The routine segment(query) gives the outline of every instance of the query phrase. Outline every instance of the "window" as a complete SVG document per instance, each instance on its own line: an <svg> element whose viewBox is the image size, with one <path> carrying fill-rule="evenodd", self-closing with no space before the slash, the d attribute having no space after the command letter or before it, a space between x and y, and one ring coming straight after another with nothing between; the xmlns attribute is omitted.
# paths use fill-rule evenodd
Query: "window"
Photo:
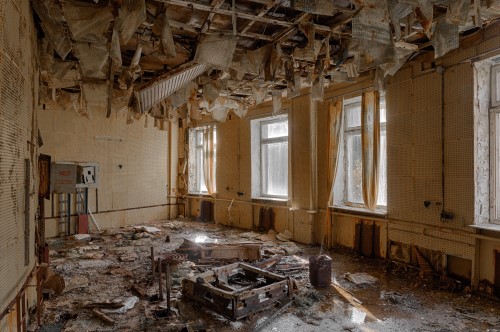
<svg viewBox="0 0 500 332"><path fill-rule="evenodd" d="M261 119L251 120L252 150L252 197L257 198L279 198L283 199L288 197L288 119L286 115Z"/></svg>
<svg viewBox="0 0 500 332"><path fill-rule="evenodd" d="M208 126L194 128L189 131L189 161L188 165L189 169L189 193L196 194L208 194L205 178L205 173L204 169L205 163L205 154L206 142L205 137L208 133ZM215 170L216 157L216 130L214 126L213 136L214 144L214 168Z"/></svg>
<svg viewBox="0 0 500 332"><path fill-rule="evenodd" d="M362 176L362 154L361 131L361 97L349 99L344 101L344 163L343 167L344 173L344 177L343 204L353 206L363 207ZM386 162L386 118L385 99L381 97L380 114L380 163L379 184L377 202L378 206L387 206L387 185Z"/></svg>
<svg viewBox="0 0 500 332"><path fill-rule="evenodd" d="M492 175L492 182L491 195L495 198L492 201L492 207L490 219L492 223L500 224L500 65L491 66L491 99L490 106L491 142L491 158L492 162L491 166L492 170L491 177Z"/></svg>
<svg viewBox="0 0 500 332"><path fill-rule="evenodd" d="M500 106L500 65L497 65L492 67L491 72L491 106L493 107Z"/></svg>

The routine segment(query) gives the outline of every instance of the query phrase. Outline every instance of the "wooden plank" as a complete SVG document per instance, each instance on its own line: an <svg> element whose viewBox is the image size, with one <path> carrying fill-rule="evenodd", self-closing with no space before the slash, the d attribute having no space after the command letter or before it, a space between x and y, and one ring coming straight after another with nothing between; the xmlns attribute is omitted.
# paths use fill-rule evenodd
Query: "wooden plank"
<svg viewBox="0 0 500 332"><path fill-rule="evenodd" d="M332 282L332 285L340 295L342 295L352 306L365 313L367 318L372 321L376 321L378 320L366 307L362 305L362 301L358 299L350 292L335 282Z"/></svg>

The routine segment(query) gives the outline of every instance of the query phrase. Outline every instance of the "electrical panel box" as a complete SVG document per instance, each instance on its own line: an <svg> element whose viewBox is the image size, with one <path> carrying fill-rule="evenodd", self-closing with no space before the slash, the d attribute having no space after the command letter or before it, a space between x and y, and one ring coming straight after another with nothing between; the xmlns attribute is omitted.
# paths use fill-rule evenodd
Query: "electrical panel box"
<svg viewBox="0 0 500 332"><path fill-rule="evenodd" d="M76 164L66 164L52 163L51 168L50 191L57 193L71 193L76 192L77 174L77 168L78 168Z"/></svg>
<svg viewBox="0 0 500 332"><path fill-rule="evenodd" d="M96 171L95 167L91 166L84 166L86 167L82 167L81 178L81 184L88 185L95 184L96 182Z"/></svg>
<svg viewBox="0 0 500 332"><path fill-rule="evenodd" d="M60 163L52 163L51 166L51 185L50 183L51 192L60 193L76 193L77 188L98 188L98 163L80 163L62 162Z"/></svg>

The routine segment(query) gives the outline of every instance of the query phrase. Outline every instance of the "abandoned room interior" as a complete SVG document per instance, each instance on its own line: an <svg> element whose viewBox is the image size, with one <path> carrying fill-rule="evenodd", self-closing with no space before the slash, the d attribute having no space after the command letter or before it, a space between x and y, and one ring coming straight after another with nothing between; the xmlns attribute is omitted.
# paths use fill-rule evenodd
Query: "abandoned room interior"
<svg viewBox="0 0 500 332"><path fill-rule="evenodd" d="M0 331L447 331L500 330L500 0L1 0L0 5Z"/></svg>

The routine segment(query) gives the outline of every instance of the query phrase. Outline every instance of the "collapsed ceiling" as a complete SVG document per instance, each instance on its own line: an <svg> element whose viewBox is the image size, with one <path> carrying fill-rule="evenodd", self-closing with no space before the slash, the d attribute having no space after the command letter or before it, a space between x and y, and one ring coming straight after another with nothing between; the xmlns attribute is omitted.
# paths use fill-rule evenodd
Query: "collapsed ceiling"
<svg viewBox="0 0 500 332"><path fill-rule="evenodd" d="M129 121L147 112L157 119L174 121L180 116L196 122L203 114L211 114L216 121L225 121L229 110L243 118L249 106L258 104L270 96L273 100L273 112L280 112L283 92L291 99L299 94L301 86L311 83L313 99L322 100L324 84L332 82L353 82L360 73L375 69L381 78L394 74L409 59L416 54L433 49L437 58L458 47L460 34L467 34L500 17L500 0L205 0L32 0L39 36L39 55L42 102L59 109L72 109L90 118L92 112L107 112L125 110L129 112Z"/></svg>

